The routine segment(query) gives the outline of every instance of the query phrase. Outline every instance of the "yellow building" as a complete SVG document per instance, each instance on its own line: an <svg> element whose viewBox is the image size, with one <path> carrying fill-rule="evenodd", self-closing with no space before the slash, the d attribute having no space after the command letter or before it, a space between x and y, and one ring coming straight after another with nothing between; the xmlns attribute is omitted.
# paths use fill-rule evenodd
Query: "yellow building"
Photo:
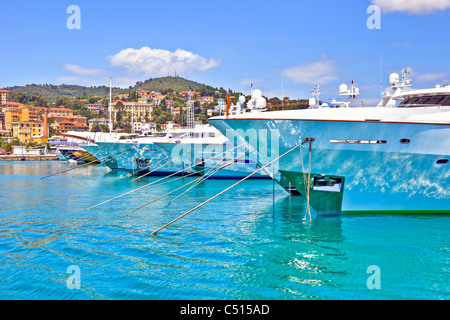
<svg viewBox="0 0 450 320"><path fill-rule="evenodd" d="M34 141L36 139L41 139L44 133L44 123L40 120L35 120L37 121L32 121L14 122L12 125L13 137L19 139L22 143L26 143Z"/></svg>
<svg viewBox="0 0 450 320"><path fill-rule="evenodd" d="M11 92L7 90L0 90L0 105L5 104L11 100Z"/></svg>
<svg viewBox="0 0 450 320"><path fill-rule="evenodd" d="M6 109L4 113L5 113L5 129L8 130L12 130L13 124L16 122L21 122L34 121L38 120L38 111L35 107L27 106L22 106L13 108L11 107Z"/></svg>
<svg viewBox="0 0 450 320"><path fill-rule="evenodd" d="M12 130L12 124L20 121L20 116L21 112L19 109L13 108L9 108L4 111L5 116L5 129L8 130Z"/></svg>

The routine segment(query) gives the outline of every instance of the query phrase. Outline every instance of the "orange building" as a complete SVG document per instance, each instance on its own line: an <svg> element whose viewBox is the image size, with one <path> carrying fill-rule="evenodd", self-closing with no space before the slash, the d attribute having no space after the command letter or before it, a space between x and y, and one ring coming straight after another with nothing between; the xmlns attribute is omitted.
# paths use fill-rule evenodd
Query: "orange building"
<svg viewBox="0 0 450 320"><path fill-rule="evenodd" d="M58 123L56 123L55 129L61 133L66 133L69 131L71 131L84 132L89 130L89 126L80 123L76 123L69 121L62 121Z"/></svg>
<svg viewBox="0 0 450 320"><path fill-rule="evenodd" d="M8 130L12 130L13 123L17 122L21 122L34 121L38 120L38 111L35 107L22 105L23 106L17 107L10 107L5 110L5 129Z"/></svg>
<svg viewBox="0 0 450 320"><path fill-rule="evenodd" d="M26 106L23 104L18 102L14 102L11 101L7 102L3 104L2 103L2 108L16 108Z"/></svg>
<svg viewBox="0 0 450 320"><path fill-rule="evenodd" d="M73 110L66 108L51 108L49 109L48 110L48 116L50 117L54 116L69 115L73 115Z"/></svg>

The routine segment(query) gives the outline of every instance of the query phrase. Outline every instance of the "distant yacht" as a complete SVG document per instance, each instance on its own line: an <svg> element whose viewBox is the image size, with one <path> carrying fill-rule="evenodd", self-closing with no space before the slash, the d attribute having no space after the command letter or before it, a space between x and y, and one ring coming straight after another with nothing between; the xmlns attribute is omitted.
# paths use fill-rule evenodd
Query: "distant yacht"
<svg viewBox="0 0 450 320"><path fill-rule="evenodd" d="M379 105L371 107L350 107L348 102L324 104L317 97L310 99L310 109L266 112L248 112L211 118L209 122L224 134L242 140L249 131L262 132L271 132L262 138L248 141L259 153L276 145L278 156L288 153L274 163L279 181L289 182L308 202L313 210L319 215L335 215L344 212L367 212L450 213L450 88L448 84L427 89L412 89L408 71L404 69L401 77L395 73L390 75L390 87L385 91ZM360 92L352 85L340 85L340 96L348 95L352 99ZM276 156L268 158L259 157L260 165L265 165Z"/></svg>
<svg viewBox="0 0 450 320"><path fill-rule="evenodd" d="M99 161L93 153L85 150L83 146L89 145L93 145L94 141L95 133L91 132L77 132L73 131L62 134L58 134L50 138L48 141L51 145L57 148L57 153L58 158L62 161L67 161L71 163L82 164L89 162L98 163Z"/></svg>
<svg viewBox="0 0 450 320"><path fill-rule="evenodd" d="M154 144L164 149L174 157L181 156L177 161L191 167L204 177L215 179L241 179L257 169L256 155L252 155L248 149L244 146L240 148L234 145L223 135L216 129L209 125L197 125L188 137L180 138L162 138L154 142ZM270 177L264 172L256 175L252 178L268 178Z"/></svg>
<svg viewBox="0 0 450 320"><path fill-rule="evenodd" d="M142 134L137 136L125 136L121 139L115 141L99 142L94 143L98 146L97 156L102 159L105 165L112 170L118 170L125 171L134 175L166 175L175 174L184 175L183 169L188 165L174 160L168 152L154 143L162 138L181 138L186 136L190 132L186 129L173 129L173 123L169 122L165 131L153 135L146 131Z"/></svg>

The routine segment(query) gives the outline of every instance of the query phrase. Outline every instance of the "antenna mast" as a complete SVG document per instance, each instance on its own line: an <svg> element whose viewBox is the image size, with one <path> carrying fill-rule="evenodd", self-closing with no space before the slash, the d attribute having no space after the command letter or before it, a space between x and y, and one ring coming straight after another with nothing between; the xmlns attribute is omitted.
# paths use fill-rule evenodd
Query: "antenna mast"
<svg viewBox="0 0 450 320"><path fill-rule="evenodd" d="M112 131L112 126L113 128L112 121L112 78L110 78L110 89L109 106L109 124L110 134Z"/></svg>
<svg viewBox="0 0 450 320"><path fill-rule="evenodd" d="M383 97L383 79L382 75L383 77L382 68L382 53L380 53L380 90L381 100Z"/></svg>
<svg viewBox="0 0 450 320"><path fill-rule="evenodd" d="M187 105L187 127L189 135L189 137L193 138L194 119L194 101L191 100L191 94L192 96L191 89L190 88L190 92L189 99Z"/></svg>

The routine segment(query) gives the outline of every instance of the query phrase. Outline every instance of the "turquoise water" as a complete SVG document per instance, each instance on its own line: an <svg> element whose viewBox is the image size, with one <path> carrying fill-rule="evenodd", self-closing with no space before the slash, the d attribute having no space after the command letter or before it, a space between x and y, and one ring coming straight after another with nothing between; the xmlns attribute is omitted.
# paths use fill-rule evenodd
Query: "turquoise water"
<svg viewBox="0 0 450 320"><path fill-rule="evenodd" d="M45 179L39 178L68 168L68 164L57 162L0 162L0 299L253 299L450 299L450 217L417 215L345 215L339 218L304 220L305 207L276 186L274 204L272 180L246 181L152 236L152 232L235 182L226 180L206 181L171 203L177 192L127 216L127 212L162 195L195 178L186 178L167 184L132 193L91 210L88 207L161 178L144 177L140 182L130 182L130 178L102 167L87 166ZM66 282L73 274L67 271L73 265L79 269L80 288L70 289ZM376 275L376 288L369 289L368 278ZM372 272L369 266L377 266L377 272Z"/></svg>

